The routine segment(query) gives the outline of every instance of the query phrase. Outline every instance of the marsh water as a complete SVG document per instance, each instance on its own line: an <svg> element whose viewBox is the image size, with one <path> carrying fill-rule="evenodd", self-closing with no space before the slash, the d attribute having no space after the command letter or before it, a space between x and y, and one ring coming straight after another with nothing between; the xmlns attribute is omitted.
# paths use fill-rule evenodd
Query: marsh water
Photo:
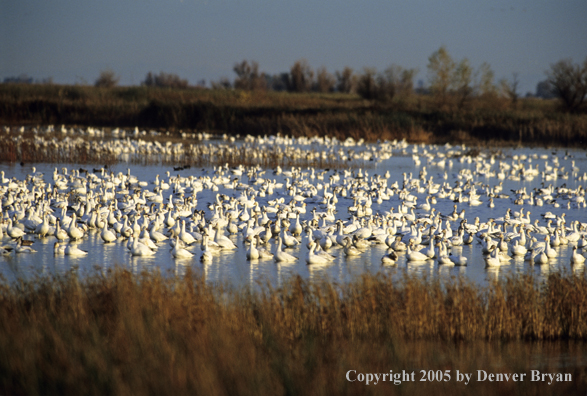
<svg viewBox="0 0 587 396"><path fill-rule="evenodd" d="M35 253L6 254L0 257L0 275L9 281L75 271L84 277L118 266L139 273L145 270L180 276L189 268L205 277L208 282L235 285L255 285L268 282L276 287L294 274L310 280L326 278L338 282L347 282L367 272L387 274L394 277L407 273L431 277L465 277L480 284L521 273L531 273L540 278L557 271L584 273L584 266L571 266L570 259L575 243L554 247L559 255L545 264L538 265L521 257L516 257L498 267L486 267L479 237L471 244L452 248L454 254L465 256L469 260L466 266L442 265L436 260L409 263L404 252L393 265L383 265L381 259L388 250L385 244L373 244L358 256L344 256L342 247L334 247L329 250L336 260L326 265L308 265L305 259L308 249L304 232L298 239L303 243L286 250L300 259L292 263L278 263L271 259L247 260L245 256L246 245L242 233L227 236L237 245L238 249L222 251L207 262L200 262L201 250L200 242L187 247L195 256L189 259L173 259L168 241L160 242L154 255L146 257L132 256L129 252L126 239L120 238L114 243L105 244L100 237L100 230L89 230L86 237L73 243L90 254L80 257L54 254L55 236L40 238L31 234L24 238L34 240ZM324 184L334 175L342 175L345 170L356 176L360 169L364 178L386 174L388 187L397 181L400 188L405 179L416 178L424 171L427 178L450 187L469 179L474 184L482 202L478 207L448 198L440 198L431 206L439 213L449 215L457 206L457 211L465 210L465 217L470 225L478 217L481 222L504 216L508 208L529 211L531 221L539 220L539 226L548 224L542 215L549 212L556 217L566 216L566 226L577 220L583 223L587 222L587 208L570 199L556 197L540 206L525 201L516 203L514 191L525 188L527 192L550 185L575 190L587 182L582 178L587 169L587 158L585 150L537 148L501 148L497 150L481 149L478 157L466 155L470 148L456 146L459 155L451 155L452 146L433 146L397 144L387 146L362 144L352 146L352 153L355 157L352 169L327 169L322 181L312 180L314 184ZM130 158L122 156L119 163L109 166L108 172L134 175L138 180L148 182L144 188L153 191L156 174L164 181L167 176L198 177L213 175L217 168L212 166L176 170L171 166L157 164L133 165ZM0 163L0 169L7 179L23 180L34 171L49 184L55 169L92 169L92 164L14 164ZM209 213L209 205L215 202L218 194L236 198L243 194L242 190L223 185L196 192L197 209ZM497 177L501 163L511 164L522 163L528 168L538 166L542 173L534 177ZM371 208L373 214L384 214L397 209L403 203L398 193L379 203L374 199ZM335 218L346 221L352 218L348 210L354 203L352 197L339 194ZM284 198L286 203L292 199L290 192L283 186L271 195L257 196L256 201L262 206L275 199ZM292 180L285 173L276 174L275 169L263 169L265 178L287 186ZM502 198L494 198L494 207L490 208L486 191L502 182ZM332 150L332 142L326 148L315 142L295 142L301 150ZM302 222L310 220L314 206L321 212L319 201L308 199L307 211L299 216ZM240 184L256 188L245 172L241 175L229 175ZM410 192L417 197L418 204L424 203L428 192L415 189ZM557 167L549 176L548 166L554 163ZM415 209L415 214L426 216L429 212ZM339 142L340 147L348 153L350 149ZM162 194L166 197L172 193L172 188ZM3 244L10 240L4 232ZM452 222L455 233L459 222ZM485 164L483 173L479 164ZM245 144L238 140L233 144Z"/></svg>

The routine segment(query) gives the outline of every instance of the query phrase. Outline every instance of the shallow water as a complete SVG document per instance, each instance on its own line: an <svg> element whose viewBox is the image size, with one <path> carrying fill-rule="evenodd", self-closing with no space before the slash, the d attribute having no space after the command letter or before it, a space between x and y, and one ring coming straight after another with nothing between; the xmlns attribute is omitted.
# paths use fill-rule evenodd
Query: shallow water
<svg viewBox="0 0 587 396"><path fill-rule="evenodd" d="M181 275L189 268L204 275L209 282L239 285L269 283L278 287L286 278L297 275L310 280L327 278L339 282L349 281L366 272L388 274L395 277L405 273L433 277L466 277L480 284L518 273L531 273L540 278L557 271L571 271L584 274L584 266L574 267L570 264L572 244L557 247L558 257L543 265L536 265L521 258L515 258L498 268L486 267L479 241L452 250L468 258L467 267L439 265L435 259L419 263L407 262L406 255L401 253L396 265L381 265L381 257L388 251L385 245L374 245L358 257L346 257L340 248L334 248L329 252L337 258L329 265L307 265L305 259L308 251L305 237L297 248L286 250L300 259L296 263L275 263L272 259L246 261L244 240L242 234L229 236L238 247L236 251L223 251L208 263L200 263L201 245L197 242L188 249L194 253L194 259L176 260L171 256L169 243L158 243L159 249L153 257L132 257L126 247L126 240L120 239L111 244L104 244L97 231L91 231L77 245L90 253L85 257L76 257L53 254L54 237L39 239L32 235L26 237L35 240L34 248L38 252L30 254L11 254L0 257L0 275L9 280L76 271L82 276L88 276L115 266L126 268L138 273L144 270ZM436 184L446 182L451 186L463 178L462 170L473 170L473 181L492 187L501 181L496 178L475 174L475 160L459 162L459 158L453 158L442 167L436 162L443 157L428 160L422 153L424 149L431 153L446 153L455 148L440 146L398 146L391 150L392 156L381 160L359 160L368 176L389 173L388 187L397 180L401 189L404 173L416 176L425 168ZM511 164L522 155L529 156L541 170L556 157L561 168L557 180L546 180L539 175L532 180L503 180L503 192L507 193L525 187L528 192L544 184L574 189L587 183L577 178L587 172L587 158L584 150L546 149L503 149L490 169L497 172L499 161ZM544 206L514 205L513 199L494 199L495 207L490 210L484 188L480 186L476 189L484 204L470 207L468 203L456 203L458 212L465 208L465 218L472 224L477 216L482 222L504 216L507 209L531 211L531 220L540 219L540 225L547 225L540 215L549 211L558 217L565 212L567 228L575 220L587 222L587 209L572 204L568 209L567 201L561 198L556 199L560 207L545 203ZM174 175L199 177L205 173L212 174L213 168L174 171L171 167L155 165L137 166L120 163L109 168L113 173L130 173L143 181L152 181L157 173L164 178L167 171ZM209 212L208 204L214 202L218 193L238 197L242 192L220 186L218 192L207 189L197 193L197 209ZM7 178L24 179L32 170L33 164L18 165L0 163L0 168ZM396 212L401 201L397 194L380 204L373 202L373 213L384 213L394 208ZM353 203L352 199L339 196L336 217L345 220L350 217L347 210ZM446 197L433 206L438 213L451 214L455 203ZM34 164L37 172L43 172L45 182L52 183L53 164ZM274 195L255 199L262 205L277 197L284 197L287 203L291 197L283 190L276 190ZM352 147L353 152L380 153L384 151L379 145ZM288 179L283 175L273 175L269 169L264 177L285 183ZM301 216L301 220L312 219L311 210L317 204L308 204L306 214ZM418 197L418 203L424 203L427 193L411 192ZM299 143L301 149L321 149L315 143L308 145ZM239 179L243 184L250 182L244 174ZM330 170L322 183L337 171ZM455 232L459 222L452 222L452 228ZM68 169L79 169L79 165L71 164ZM575 161L575 172L571 168L571 161ZM1 243L7 243L9 239L5 236ZM489 152L482 152L489 161ZM163 195L167 197L172 190L167 190ZM416 210L417 215L428 213ZM150 183L147 189L152 190L154 186ZM414 150L420 162L415 161Z"/></svg>

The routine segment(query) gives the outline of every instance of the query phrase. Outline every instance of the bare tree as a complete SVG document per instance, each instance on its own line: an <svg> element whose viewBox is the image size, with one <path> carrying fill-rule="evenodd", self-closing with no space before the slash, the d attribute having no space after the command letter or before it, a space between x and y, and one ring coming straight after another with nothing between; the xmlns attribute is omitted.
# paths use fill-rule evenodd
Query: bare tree
<svg viewBox="0 0 587 396"><path fill-rule="evenodd" d="M356 91L357 79L353 73L353 69L349 67L345 67L342 72L337 71L335 74L336 75L337 83L336 88L338 92L347 93L351 93Z"/></svg>
<svg viewBox="0 0 587 396"><path fill-rule="evenodd" d="M230 89L232 88L232 84L228 78L227 77L223 77L218 81L211 81L211 88L215 90L225 90Z"/></svg>
<svg viewBox="0 0 587 396"><path fill-rule="evenodd" d="M543 81L542 81L537 84L535 96L538 97L545 99L552 99L556 97L552 85L547 81L549 80L545 80Z"/></svg>
<svg viewBox="0 0 587 396"><path fill-rule="evenodd" d="M290 70L290 74L288 90L294 92L306 92L311 90L313 83L314 72L309 65L306 59L300 59L294 63Z"/></svg>
<svg viewBox="0 0 587 396"><path fill-rule="evenodd" d="M333 75L329 73L325 67L322 67L317 70L316 77L316 81L314 89L316 91L325 93L333 91L335 87L336 81Z"/></svg>
<svg viewBox="0 0 587 396"><path fill-rule="evenodd" d="M510 98L511 102L514 107L516 107L519 96L518 88L519 84L518 72L513 72L512 79L508 81L508 80L504 79L500 80L500 85L504 95Z"/></svg>
<svg viewBox="0 0 587 396"><path fill-rule="evenodd" d="M416 69L404 69L400 66L396 65L391 65L382 73L377 73L376 68L364 68L363 73L359 76L357 86L357 93L367 100L389 101L398 96L405 97L411 94L413 90L413 78L417 71Z"/></svg>
<svg viewBox="0 0 587 396"><path fill-rule="evenodd" d="M23 73L16 77L8 77L4 78L3 83L8 84L32 84L34 80L34 79L26 74Z"/></svg>
<svg viewBox="0 0 587 396"><path fill-rule="evenodd" d="M357 93L365 99L372 100L378 99L379 95L379 84L377 80L377 72L375 68L365 67L362 74L359 76L357 84Z"/></svg>
<svg viewBox="0 0 587 396"><path fill-rule="evenodd" d="M573 63L571 59L564 59L551 66L551 69L546 72L548 82L552 87L555 94L561 101L567 111L574 111L578 110L585 100L587 93L587 57L582 65Z"/></svg>
<svg viewBox="0 0 587 396"><path fill-rule="evenodd" d="M96 80L94 84L97 87L104 87L109 88L113 87L117 85L120 79L120 77L116 76L113 70L107 69L108 70L101 71L100 76Z"/></svg>
<svg viewBox="0 0 587 396"><path fill-rule="evenodd" d="M430 83L430 90L432 94L438 98L441 104L445 104L453 82L453 76L456 65L447 50L445 46L441 46L438 50L433 53L428 59L428 76Z"/></svg>
<svg viewBox="0 0 587 396"><path fill-rule="evenodd" d="M467 58L465 58L457 64L454 71L453 80L454 89L458 99L458 107L459 109L463 108L467 100L472 96L473 92L473 88L472 84L473 78L473 70Z"/></svg>
<svg viewBox="0 0 587 396"><path fill-rule="evenodd" d="M290 85L289 81L290 77L289 73L284 72L271 76L267 76L268 84L271 90L278 91L286 91Z"/></svg>
<svg viewBox="0 0 587 396"><path fill-rule="evenodd" d="M145 86L154 87L180 88L186 88L188 85L188 79L182 79L176 74L160 72L158 75L154 75L152 72L148 72L144 80L141 84Z"/></svg>
<svg viewBox="0 0 587 396"><path fill-rule="evenodd" d="M390 99L396 96L408 97L413 91L413 78L417 73L417 69L404 69L403 67L393 64L386 69L380 78L382 90L387 91L385 95Z"/></svg>
<svg viewBox="0 0 587 396"><path fill-rule="evenodd" d="M258 62L252 61L250 63L244 59L241 63L236 63L233 68L234 72L237 74L237 78L234 83L234 87L238 89L249 90L264 90L267 88L267 84L265 76L259 72Z"/></svg>
<svg viewBox="0 0 587 396"><path fill-rule="evenodd" d="M476 84L477 86L479 96L484 97L495 97L497 93L496 88L494 84L494 73L490 67L489 63L485 62L480 65L477 73L479 77L478 83Z"/></svg>

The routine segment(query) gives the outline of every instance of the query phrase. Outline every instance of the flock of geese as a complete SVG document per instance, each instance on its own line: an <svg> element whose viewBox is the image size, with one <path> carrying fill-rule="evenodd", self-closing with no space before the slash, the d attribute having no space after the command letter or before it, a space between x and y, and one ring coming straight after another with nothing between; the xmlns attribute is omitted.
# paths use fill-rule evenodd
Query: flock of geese
<svg viewBox="0 0 587 396"><path fill-rule="evenodd" d="M0 238L2 255L35 253L35 238L52 238L55 255L83 256L89 254L77 245L92 233L98 233L103 244L124 244L130 256L151 256L166 248L173 259L209 262L223 252L245 253L247 260L272 260L283 263L305 262L309 265L328 265L338 256L360 256L376 245L386 247L381 264L394 265L402 255L408 263L435 260L441 265L477 265L461 254L460 246L473 244L482 250L486 267L500 266L515 258L544 265L559 255L557 246L572 245L571 265L584 265L587 249L587 223L577 220L567 221L566 212L583 214L586 206L584 189L579 183L584 180L573 160L569 169L564 169L556 155L517 155L507 158L494 153L468 154L465 147L439 146L410 146L403 142L383 142L351 153L367 160L378 162L397 154L412 156L418 175L406 174L394 181L388 171L381 175L363 169L347 170L306 168L272 169L224 165L197 172L182 167L181 174L153 175L152 180L140 180L129 171L115 173L106 168L82 169L55 168L52 173L44 174L34 169L20 180L0 172ZM539 179L542 187L504 191L503 183L529 181ZM478 213L481 206L487 218L468 221L467 211ZM472 164L453 174L452 168L458 163ZM331 150L346 150L359 144L355 142ZM495 202L508 209L495 215ZM442 213L436 208L451 206L453 211ZM436 169L435 176L429 175L427 168ZM214 198L202 203L202 195Z"/></svg>

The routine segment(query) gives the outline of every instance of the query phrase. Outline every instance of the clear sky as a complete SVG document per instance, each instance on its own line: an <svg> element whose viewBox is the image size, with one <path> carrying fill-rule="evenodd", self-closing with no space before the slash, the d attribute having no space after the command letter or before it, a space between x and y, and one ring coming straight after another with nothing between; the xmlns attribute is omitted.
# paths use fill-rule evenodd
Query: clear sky
<svg viewBox="0 0 587 396"><path fill-rule="evenodd" d="M0 80L25 73L36 79L51 77L55 83L93 83L101 70L110 69L120 76L122 85L140 84L148 71L174 73L194 84L200 80L234 79L233 65L244 59L258 61L261 71L273 74L287 71L296 60L305 57L314 69L324 65L331 73L348 66L360 72L365 67L375 67L379 72L392 64L420 70L415 81L421 79L427 84L427 64L429 56L443 44L454 59L468 58L475 69L483 62L489 62L497 78L510 78L515 71L519 74L521 92L534 91L537 83L545 78L544 72L553 62L570 57L577 63L587 58L587 0L308 0L0 0Z"/></svg>

